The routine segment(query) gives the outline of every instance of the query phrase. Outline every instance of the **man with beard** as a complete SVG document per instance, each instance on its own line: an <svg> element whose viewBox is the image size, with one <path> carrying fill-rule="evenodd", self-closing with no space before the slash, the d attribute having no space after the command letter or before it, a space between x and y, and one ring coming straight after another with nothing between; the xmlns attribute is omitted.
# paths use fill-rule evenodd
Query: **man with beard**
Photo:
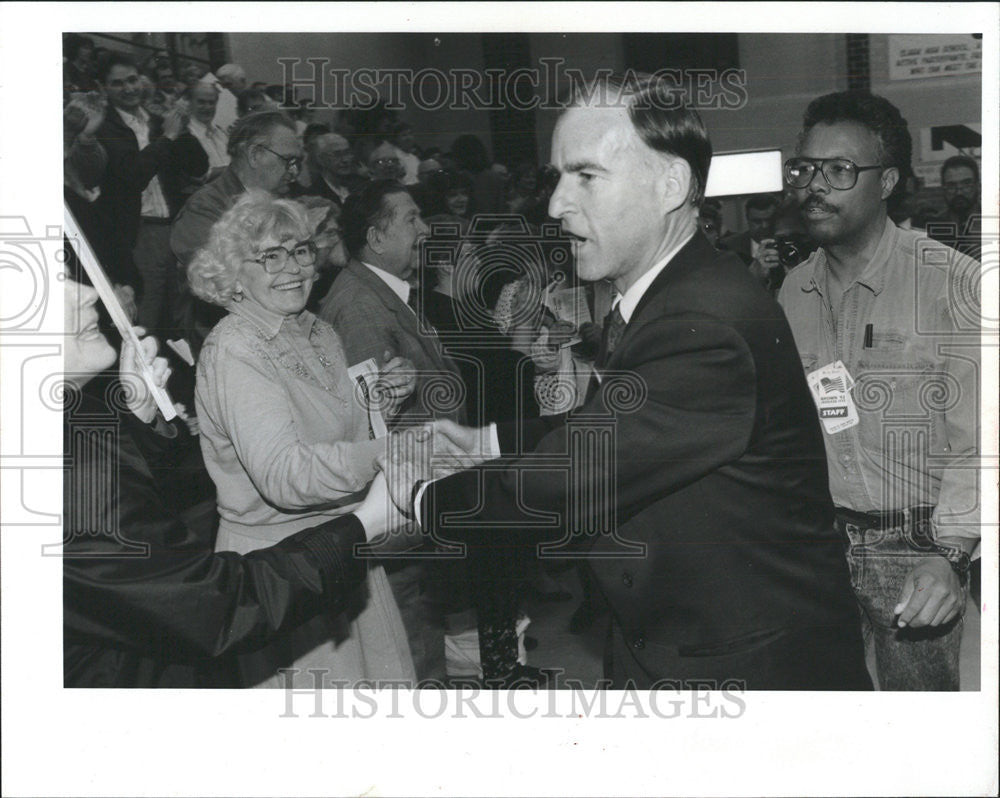
<svg viewBox="0 0 1000 798"><path fill-rule="evenodd" d="M805 226L820 248L787 276L778 298L788 316L822 422L837 528L849 544L848 560L866 631L873 640L878 681L886 690L958 690L958 660L970 560L979 543L976 461L979 329L976 290L979 263L926 240L919 232L899 229L887 216L887 201L901 176L909 172L912 143L905 121L891 102L867 92L842 92L819 97L808 106L797 155L784 164L784 178L795 194Z"/></svg>
<svg viewBox="0 0 1000 798"><path fill-rule="evenodd" d="M958 154L947 159L941 168L941 179L947 210L945 217L928 224L928 235L976 259L981 258L981 231L980 182L978 165L973 158Z"/></svg>

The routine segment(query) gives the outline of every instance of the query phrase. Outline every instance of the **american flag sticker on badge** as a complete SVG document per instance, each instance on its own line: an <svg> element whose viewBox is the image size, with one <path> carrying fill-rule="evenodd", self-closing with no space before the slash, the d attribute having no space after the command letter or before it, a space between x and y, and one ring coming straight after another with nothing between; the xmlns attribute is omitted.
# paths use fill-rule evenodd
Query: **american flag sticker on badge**
<svg viewBox="0 0 1000 798"><path fill-rule="evenodd" d="M821 421L826 433L832 435L858 424L858 416L851 392L854 382L841 360L811 372L807 376L807 381L812 391Z"/></svg>

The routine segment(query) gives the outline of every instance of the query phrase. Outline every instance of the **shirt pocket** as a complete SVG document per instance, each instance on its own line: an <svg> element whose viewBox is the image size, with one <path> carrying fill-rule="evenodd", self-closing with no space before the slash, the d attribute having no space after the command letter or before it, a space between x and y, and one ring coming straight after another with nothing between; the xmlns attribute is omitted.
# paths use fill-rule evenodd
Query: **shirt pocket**
<svg viewBox="0 0 1000 798"><path fill-rule="evenodd" d="M800 353L801 360L805 373L808 374L817 369L818 357L816 354L808 353Z"/></svg>
<svg viewBox="0 0 1000 798"><path fill-rule="evenodd" d="M861 422L860 439L864 448L883 456L895 452L894 460L925 456L929 447L935 447L942 433L943 414L957 399L957 387L954 380L937 364L919 359L907 362L901 345L897 350L893 340L887 346L873 347L858 363L855 386L852 392Z"/></svg>

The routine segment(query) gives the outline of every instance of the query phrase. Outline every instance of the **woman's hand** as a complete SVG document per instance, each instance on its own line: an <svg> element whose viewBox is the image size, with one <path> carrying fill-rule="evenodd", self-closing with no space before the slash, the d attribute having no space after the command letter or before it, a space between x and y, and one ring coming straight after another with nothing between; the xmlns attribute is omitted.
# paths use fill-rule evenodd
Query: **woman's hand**
<svg viewBox="0 0 1000 798"><path fill-rule="evenodd" d="M354 510L354 514L360 520L366 531L366 538L370 542L379 537L406 525L408 521L399 510L390 496L385 474L379 470L376 475L363 502Z"/></svg>
<svg viewBox="0 0 1000 798"><path fill-rule="evenodd" d="M120 380L126 388L126 403L129 409L138 419L147 424L152 423L156 416L157 406L152 393L147 386L142 376L142 362L151 367L155 385L163 389L171 373L166 358L156 356L158 349L158 342L153 336L145 336L145 329L137 326L134 331L140 338L141 351L137 351L128 338L124 338L120 360Z"/></svg>

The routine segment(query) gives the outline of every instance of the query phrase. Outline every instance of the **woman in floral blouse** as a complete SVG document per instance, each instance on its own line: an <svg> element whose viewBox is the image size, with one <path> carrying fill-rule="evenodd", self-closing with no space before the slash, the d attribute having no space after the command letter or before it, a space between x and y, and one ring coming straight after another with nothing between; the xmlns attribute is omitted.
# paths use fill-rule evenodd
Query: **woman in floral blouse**
<svg viewBox="0 0 1000 798"><path fill-rule="evenodd" d="M216 549L244 553L270 545L325 518L346 514L361 500L375 473L374 458L383 451L384 439L375 438L366 398L349 374L341 344L333 328L304 309L317 274L317 253L303 206L251 190L213 228L210 241L188 268L192 293L229 311L208 336L198 362L196 400L204 459L217 488L220 526ZM265 649L240 657L241 678L247 686L317 686L315 669L321 669L322 685L366 679L414 679L413 665L399 611L382 567L374 565L349 610L295 628ZM412 377L398 358L383 366L382 376L398 401L412 389Z"/></svg>

